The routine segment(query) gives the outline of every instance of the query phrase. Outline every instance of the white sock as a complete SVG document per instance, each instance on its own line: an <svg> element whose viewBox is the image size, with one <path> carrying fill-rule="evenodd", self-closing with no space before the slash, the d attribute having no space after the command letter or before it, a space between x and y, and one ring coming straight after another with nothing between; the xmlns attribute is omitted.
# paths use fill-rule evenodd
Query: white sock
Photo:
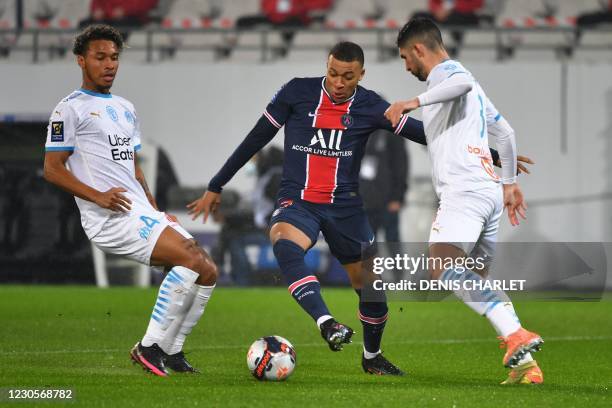
<svg viewBox="0 0 612 408"><path fill-rule="evenodd" d="M503 306L502 300L499 294L488 289L482 290L474 289L470 291L463 289L463 282L470 280L476 282L484 281L479 275L469 270L462 271L458 272L453 269L449 269L442 274L440 278L441 281L448 281L457 280L461 282L458 289L453 291L457 297L478 314L486 316L498 333L505 337L519 329L521 326L516 315L511 313L507 308L498 306ZM472 287L478 286L473 284Z"/></svg>
<svg viewBox="0 0 612 408"><path fill-rule="evenodd" d="M320 329L322 324L327 321L334 318L330 315L324 315L320 317L319 317L316 322L318 328Z"/></svg>
<svg viewBox="0 0 612 408"><path fill-rule="evenodd" d="M520 323L516 319L514 315L501 303L496 303L486 314L486 316L489 320L495 329L497 333L501 336L506 337L521 328Z"/></svg>
<svg viewBox="0 0 612 408"><path fill-rule="evenodd" d="M509 298L508 301L504 303L504 307L514 316L516 320L519 324L520 326L520 321L513 306L513 303L509 301ZM521 358L517 364L519 366L526 363L530 362L534 360L531 354L531 353L528 352Z"/></svg>
<svg viewBox="0 0 612 408"><path fill-rule="evenodd" d="M365 359L372 359L376 357L377 355L381 353L381 350L376 351L378 352L372 353L367 351L364 346L363 351Z"/></svg>
<svg viewBox="0 0 612 408"><path fill-rule="evenodd" d="M193 297L190 292L200 274L181 266L177 266L171 269L160 287L156 301L147 330L141 342L142 346L149 347L155 343L164 349L161 343L170 329L174 330L175 323L177 320L181 321L183 315L187 312L193 301Z"/></svg>
<svg viewBox="0 0 612 408"><path fill-rule="evenodd" d="M177 330L168 330L160 346L167 353L171 355L181 351L187 336L188 336L203 314L209 300L216 285L208 286L202 286L197 284L192 287L191 291L193 299L189 308L180 321L177 320Z"/></svg>

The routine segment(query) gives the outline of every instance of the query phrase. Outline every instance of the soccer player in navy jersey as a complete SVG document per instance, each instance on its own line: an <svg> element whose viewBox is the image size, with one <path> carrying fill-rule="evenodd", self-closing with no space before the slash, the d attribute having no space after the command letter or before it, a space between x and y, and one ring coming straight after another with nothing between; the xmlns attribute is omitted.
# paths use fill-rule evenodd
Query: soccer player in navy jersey
<svg viewBox="0 0 612 408"><path fill-rule="evenodd" d="M207 192L199 199L187 205L194 219L203 213L204 223L210 212L216 211L220 202L222 188L249 159L271 141L281 127L285 126L283 176L276 206L270 224L270 238L277 261L287 281L289 292L306 312L313 318L332 351L340 351L344 344L352 342L353 329L336 321L328 309L321 295L319 281L307 269L304 260L305 253L315 244L321 231L328 244L331 252L342 264L360 298L359 317L363 326L364 349L361 364L365 372L383 375L403 375L402 371L382 356L380 346L388 310L385 298L374 302L361 299L364 263L373 256L375 236L369 225L358 190L360 165L369 135L375 130L385 129L421 144L426 144L422 123L405 115L395 128L383 115L390 105L376 93L357 85L364 75L364 53L359 45L349 42L341 42L334 46L328 56L326 77L294 78L283 86L274 97L255 126L209 183Z"/></svg>

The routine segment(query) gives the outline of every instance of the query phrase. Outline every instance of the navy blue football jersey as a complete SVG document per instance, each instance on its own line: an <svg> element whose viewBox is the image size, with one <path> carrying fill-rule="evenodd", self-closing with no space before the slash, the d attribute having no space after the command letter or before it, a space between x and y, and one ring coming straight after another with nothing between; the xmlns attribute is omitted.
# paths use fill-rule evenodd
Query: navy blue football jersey
<svg viewBox="0 0 612 408"><path fill-rule="evenodd" d="M395 129L383 114L390 105L376 93L359 86L348 100L335 103L324 88L325 76L316 78L294 78L279 90L267 107L264 116L277 128L285 127L284 153L284 168L279 197L286 198L299 198L309 202L324 204L353 205L361 202L358 190L360 166L369 135L375 130L386 129L396 134L388 137L414 136L409 138L421 139L423 132L422 123L405 115Z"/></svg>

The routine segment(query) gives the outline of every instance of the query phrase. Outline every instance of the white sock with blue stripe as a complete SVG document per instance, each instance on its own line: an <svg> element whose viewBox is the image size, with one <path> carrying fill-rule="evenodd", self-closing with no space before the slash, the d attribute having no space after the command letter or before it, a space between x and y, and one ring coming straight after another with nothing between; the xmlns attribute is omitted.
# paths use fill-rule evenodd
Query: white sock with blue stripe
<svg viewBox="0 0 612 408"><path fill-rule="evenodd" d="M195 297L195 293L191 290L200 274L181 266L175 266L167 275L160 287L151 318L146 332L141 342L142 346L149 347L156 342L167 353L162 344L167 333L182 322L184 316L188 311Z"/></svg>
<svg viewBox="0 0 612 408"><path fill-rule="evenodd" d="M450 281L455 280L461 282L458 289L452 290L458 298L462 300L465 304L479 314L487 317L499 335L506 337L520 328L521 326L517 316L504 306L503 298L508 298L503 292L499 293L487 289L481 290L476 288L471 290L467 290L463 288L463 282L470 281L479 282L484 280L479 275L468 269L457 271L454 269L450 269L441 274L440 281ZM477 286L472 283L472 287Z"/></svg>
<svg viewBox="0 0 612 408"><path fill-rule="evenodd" d="M171 355L181 351L187 336L189 335L202 316L214 289L216 285L208 286L204 286L195 284L191 290L193 299L189 308L181 318L177 318L166 332L165 336L159 345L167 353Z"/></svg>

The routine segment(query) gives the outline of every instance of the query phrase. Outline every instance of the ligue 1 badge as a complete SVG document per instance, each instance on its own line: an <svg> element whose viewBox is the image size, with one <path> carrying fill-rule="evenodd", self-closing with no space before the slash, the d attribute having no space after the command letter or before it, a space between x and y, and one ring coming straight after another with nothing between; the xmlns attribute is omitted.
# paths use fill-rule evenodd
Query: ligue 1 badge
<svg viewBox="0 0 612 408"><path fill-rule="evenodd" d="M353 118L349 114L345 114L341 117L341 121L343 125L347 128L353 125Z"/></svg>

